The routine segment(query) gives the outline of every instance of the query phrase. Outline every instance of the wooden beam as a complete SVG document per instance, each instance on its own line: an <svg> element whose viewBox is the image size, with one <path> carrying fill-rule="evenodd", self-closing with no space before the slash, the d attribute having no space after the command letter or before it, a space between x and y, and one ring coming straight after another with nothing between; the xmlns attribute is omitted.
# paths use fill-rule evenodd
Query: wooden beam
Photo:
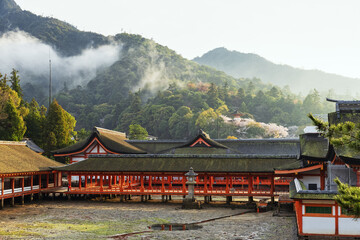
<svg viewBox="0 0 360 240"><path fill-rule="evenodd" d="M321 169L323 168L323 164L320 164L316 165L308 167L296 169L290 170L275 170L275 174L288 174L299 173L313 170L317 169Z"/></svg>

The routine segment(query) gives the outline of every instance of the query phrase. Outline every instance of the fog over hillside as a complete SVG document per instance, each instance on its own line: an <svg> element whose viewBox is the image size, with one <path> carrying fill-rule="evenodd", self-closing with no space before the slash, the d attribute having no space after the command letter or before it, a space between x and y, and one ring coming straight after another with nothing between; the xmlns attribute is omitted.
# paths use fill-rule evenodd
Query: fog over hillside
<svg viewBox="0 0 360 240"><path fill-rule="evenodd" d="M0 38L0 50L1 54L0 63L0 73L10 73L13 67L20 72L23 85L30 82L34 85L40 85L46 88L49 77L49 59L51 59L52 78L54 86L54 90L58 90L62 88L65 82L69 88L75 88L78 84L82 86L95 77L98 71L111 65L118 60L120 55L121 45L117 44L104 45L97 48L88 48L82 51L81 54L69 57L62 56L50 46L42 42L36 38L23 31L13 31L3 34Z"/></svg>
<svg viewBox="0 0 360 240"><path fill-rule="evenodd" d="M225 48L217 48L206 53L200 57L196 57L193 61L221 70L230 75L237 78L250 78L255 77L260 79L265 82L281 86L285 86L288 85L293 92L301 92L304 94L308 93L310 89L316 88L320 91L327 91L330 89L335 89L338 94L349 94L354 95L358 93L354 86L358 86L360 82L360 79L346 77L334 74L327 73L317 70L307 70L296 68L286 65L275 64L258 55L250 53L243 53L235 51L231 51Z"/></svg>

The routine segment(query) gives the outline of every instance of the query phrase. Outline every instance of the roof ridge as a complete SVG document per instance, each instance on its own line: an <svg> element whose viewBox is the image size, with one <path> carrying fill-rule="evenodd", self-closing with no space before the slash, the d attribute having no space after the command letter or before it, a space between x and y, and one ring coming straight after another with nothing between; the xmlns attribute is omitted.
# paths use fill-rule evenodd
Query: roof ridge
<svg viewBox="0 0 360 240"><path fill-rule="evenodd" d="M26 142L14 141L12 141L0 140L0 144L5 145L22 145L26 146L27 145Z"/></svg>
<svg viewBox="0 0 360 240"><path fill-rule="evenodd" d="M126 137L126 133L121 132L113 130L103 128L99 127L95 127L97 126L93 127L100 133L99 131L106 132L106 133L110 133L124 136L125 137Z"/></svg>

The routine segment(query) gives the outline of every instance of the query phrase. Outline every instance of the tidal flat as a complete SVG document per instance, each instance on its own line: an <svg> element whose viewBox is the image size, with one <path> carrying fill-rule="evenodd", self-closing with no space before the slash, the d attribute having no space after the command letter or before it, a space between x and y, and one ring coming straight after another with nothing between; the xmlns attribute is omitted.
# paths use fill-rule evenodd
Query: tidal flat
<svg viewBox="0 0 360 240"><path fill-rule="evenodd" d="M115 198L104 202L89 200L61 200L27 203L23 206L18 205L14 207L6 206L0 213L0 239L239 239L251 239L282 240L297 239L295 217L273 217L273 211L259 213L253 212L237 215L248 210L239 208L223 207L210 204L199 210L187 210L181 209L180 201L174 201L166 203L161 203L155 199L145 203L134 200L130 202L121 203ZM226 217L198 224L202 226L200 229L180 231L154 230L150 227L155 224L190 224L221 217Z"/></svg>

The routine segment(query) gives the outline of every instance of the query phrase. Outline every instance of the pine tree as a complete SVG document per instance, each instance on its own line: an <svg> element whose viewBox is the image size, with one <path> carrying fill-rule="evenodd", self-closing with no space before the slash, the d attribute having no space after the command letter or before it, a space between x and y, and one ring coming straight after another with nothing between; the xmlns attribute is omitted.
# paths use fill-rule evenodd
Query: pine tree
<svg viewBox="0 0 360 240"><path fill-rule="evenodd" d="M6 104L4 109L4 113L8 115L6 119L1 121L0 126L0 139L5 140L14 141L18 141L22 140L23 137L26 130L26 127L22 117L12 101L8 100Z"/></svg>
<svg viewBox="0 0 360 240"><path fill-rule="evenodd" d="M69 145L74 142L74 136L76 133L74 130L76 122L75 118L61 107L55 99L54 99L49 108L48 113L46 117L46 136L53 136L46 139L45 147L46 145L46 151L50 151L57 148L61 148Z"/></svg>
<svg viewBox="0 0 360 240"><path fill-rule="evenodd" d="M11 75L10 77L11 89L15 91L18 94L19 98L22 98L23 96L22 90L20 84L20 79L17 73L18 73L18 71L14 69L12 69Z"/></svg>
<svg viewBox="0 0 360 240"><path fill-rule="evenodd" d="M40 111L41 109L35 99L33 98L29 105L29 113L24 119L26 123L27 129L25 136L32 139L35 143L42 147L43 147L44 143L44 127L46 118L45 113L41 113Z"/></svg>
<svg viewBox="0 0 360 240"><path fill-rule="evenodd" d="M351 187L347 184L344 184L337 178L334 180L338 186L338 195L335 196L335 199L337 202L341 207L341 208L345 210L347 214L352 215L354 215L355 219L360 217L360 188L358 187Z"/></svg>

